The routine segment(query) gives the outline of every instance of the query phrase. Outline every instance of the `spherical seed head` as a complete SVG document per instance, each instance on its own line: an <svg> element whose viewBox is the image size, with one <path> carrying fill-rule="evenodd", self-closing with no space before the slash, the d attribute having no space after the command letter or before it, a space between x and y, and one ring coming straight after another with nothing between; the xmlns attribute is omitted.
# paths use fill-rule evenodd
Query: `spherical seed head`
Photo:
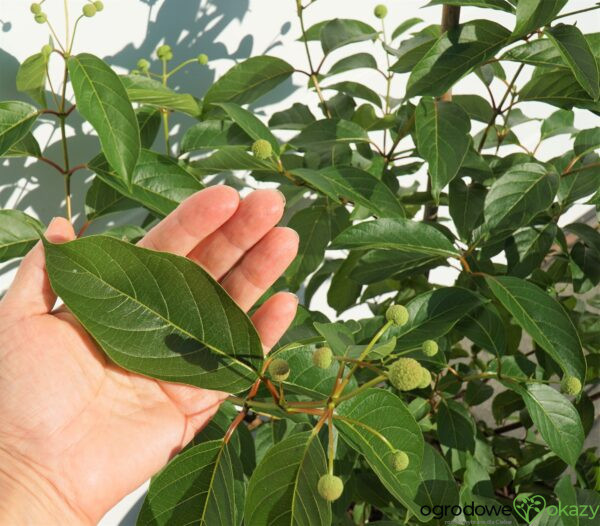
<svg viewBox="0 0 600 526"><path fill-rule="evenodd" d="M429 387L431 383L432 379L430 371L423 367L421 369L421 375L420 382L418 386L419 389L423 389Z"/></svg>
<svg viewBox="0 0 600 526"><path fill-rule="evenodd" d="M439 348L437 343L433 340L426 340L422 345L422 350L425 355L429 357L431 357L437 354Z"/></svg>
<svg viewBox="0 0 600 526"><path fill-rule="evenodd" d="M326 500L330 502L337 500L341 495L343 491L344 487L343 481L338 477L334 475L330 474L325 474L319 479L317 488L320 495Z"/></svg>
<svg viewBox="0 0 600 526"><path fill-rule="evenodd" d="M391 364L388 370L388 377L391 384L398 389L404 391L408 391L417 388L420 384L422 380L422 367L417 361L411 358L401 358Z"/></svg>
<svg viewBox="0 0 600 526"><path fill-rule="evenodd" d="M288 362L283 359L276 358L270 362L268 369L269 373L271 377L274 381L282 382L286 380L289 376L290 372L290 368Z"/></svg>
<svg viewBox="0 0 600 526"><path fill-rule="evenodd" d="M149 61L143 58L141 59L139 59L137 63L137 67L143 72L147 72L150 67L150 65Z"/></svg>
<svg viewBox="0 0 600 526"><path fill-rule="evenodd" d="M400 305L391 305L387 310L385 315L387 320L392 322L396 325L401 326L407 323L409 316L408 310L404 306Z"/></svg>
<svg viewBox="0 0 600 526"><path fill-rule="evenodd" d="M47 44L43 46L41 50L41 54L45 57L48 57L51 53L53 49L53 47L49 44Z"/></svg>
<svg viewBox="0 0 600 526"><path fill-rule="evenodd" d="M96 14L97 10L94 4L85 4L82 9L83 15L87 17L92 17Z"/></svg>
<svg viewBox="0 0 600 526"><path fill-rule="evenodd" d="M260 160L264 160L268 159L272 156L273 150L271 143L268 141L263 139L259 139L253 143L252 147L252 151L255 157Z"/></svg>
<svg viewBox="0 0 600 526"><path fill-rule="evenodd" d="M158 57L162 59L166 57L168 54L172 54L172 50L170 46L166 44L164 44L158 47L156 52Z"/></svg>
<svg viewBox="0 0 600 526"><path fill-rule="evenodd" d="M386 6L382 4L375 6L374 13L374 15L378 18L382 19L386 17L388 13L388 10Z"/></svg>
<svg viewBox="0 0 600 526"><path fill-rule="evenodd" d="M579 379L573 376L565 376L562 381L561 386L563 393L570 395L576 395L580 393L582 387L581 383Z"/></svg>
<svg viewBox="0 0 600 526"><path fill-rule="evenodd" d="M202 53L198 55L197 60L200 65L204 65L208 64L209 60L209 59L208 55Z"/></svg>
<svg viewBox="0 0 600 526"><path fill-rule="evenodd" d="M42 24L46 23L47 19L47 15L44 13L40 13L35 15L34 19L38 24Z"/></svg>
<svg viewBox="0 0 600 526"><path fill-rule="evenodd" d="M102 11L104 9L104 5L102 1L98 0L96 1L94 1L93 4L98 12Z"/></svg>
<svg viewBox="0 0 600 526"><path fill-rule="evenodd" d="M42 8L40 3L32 3L30 6L30 12L33 14L39 14L42 12Z"/></svg>
<svg viewBox="0 0 600 526"><path fill-rule="evenodd" d="M408 467L409 463L409 458L405 452L398 450L394 450L392 454L390 463L393 469L397 471L403 471Z"/></svg>
<svg viewBox="0 0 600 526"><path fill-rule="evenodd" d="M317 367L321 369L327 369L331 366L333 354L331 349L328 347L322 347L317 349L316 349L312 356L313 364Z"/></svg>

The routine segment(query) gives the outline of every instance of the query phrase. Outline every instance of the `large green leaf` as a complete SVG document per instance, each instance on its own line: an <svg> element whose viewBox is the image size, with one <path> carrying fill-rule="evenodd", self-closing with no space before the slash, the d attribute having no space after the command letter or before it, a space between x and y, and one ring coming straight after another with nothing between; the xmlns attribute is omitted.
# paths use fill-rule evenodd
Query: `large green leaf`
<svg viewBox="0 0 600 526"><path fill-rule="evenodd" d="M24 137L10 147L1 157L30 157L39 158L42 154L39 144L31 132L27 132Z"/></svg>
<svg viewBox="0 0 600 526"><path fill-rule="evenodd" d="M106 215L133 208L138 206L136 202L126 197L119 191L105 183L97 176L93 181L86 194L85 201L86 220L91 221Z"/></svg>
<svg viewBox="0 0 600 526"><path fill-rule="evenodd" d="M126 369L163 380L230 392L238 392L247 388L256 380L263 353L260 340L250 320L223 289L202 269L190 260L170 254L150 251L109 237L91 236L64 244L46 243L46 263L52 287L65 304L111 359Z"/></svg>
<svg viewBox="0 0 600 526"><path fill-rule="evenodd" d="M472 291L459 287L446 287L420 294L406 304L409 315L409 320L404 326L390 328L388 334L397 338L397 349L408 349L418 347L426 340L439 338L449 332L461 318L482 304L482 299Z"/></svg>
<svg viewBox="0 0 600 526"><path fill-rule="evenodd" d="M32 105L18 101L6 101L0 103L0 156L2 156L14 145L25 138L38 115L37 111Z"/></svg>
<svg viewBox="0 0 600 526"><path fill-rule="evenodd" d="M363 99L381 108L382 106L382 101L380 96L375 91L361 83L350 81L342 81L344 82L339 82L332 85L322 86L322 90L334 90L347 95L356 99Z"/></svg>
<svg viewBox="0 0 600 526"><path fill-rule="evenodd" d="M92 55L84 53L68 58L68 67L77 105L77 110L87 119L97 132L104 155L115 172L129 185L133 178L133 174L140 152L140 134L137 120L126 91L120 79L104 61Z"/></svg>
<svg viewBox="0 0 600 526"><path fill-rule="evenodd" d="M516 21L516 25L512 35L516 37L521 37L551 22L555 16L564 6L568 0L522 0L517 4Z"/></svg>
<svg viewBox="0 0 600 526"><path fill-rule="evenodd" d="M318 438L309 431L292 434L274 445L266 454L250 478L244 514L244 522L249 525L290 526L330 526L332 518L330 504L317 493L317 485L320 478L327 470L325 454Z"/></svg>
<svg viewBox="0 0 600 526"><path fill-rule="evenodd" d="M324 53L327 54L334 50L346 45L371 39L375 39L379 33L371 26L358 20L344 19L337 18L327 22L322 28L319 35Z"/></svg>
<svg viewBox="0 0 600 526"><path fill-rule="evenodd" d="M484 204L487 191L485 187L476 183L472 183L468 185L460 178L456 178L451 183L449 189L449 209L450 215L461 238L466 241L470 240L474 233L475 228L479 226L483 221Z"/></svg>
<svg viewBox="0 0 600 526"><path fill-rule="evenodd" d="M335 145L337 143L353 143L368 142L369 138L365 130L359 125L349 121L333 119L323 119L308 125L297 136L290 140L290 144L298 148L308 149L315 148L322 148Z"/></svg>
<svg viewBox="0 0 600 526"><path fill-rule="evenodd" d="M19 91L25 93L42 106L46 108L46 100L44 91L46 82L46 72L48 64L48 57L42 53L37 53L27 58L19 67L16 77L16 86Z"/></svg>
<svg viewBox="0 0 600 526"><path fill-rule="evenodd" d="M112 171L104 156L98 156L88 163L89 169L95 172L102 181L126 197L163 216L167 215L176 208L179 203L189 196L203 188L202 184L193 176L185 170L173 159L148 150L141 150L140 157L132 176L130 187Z"/></svg>
<svg viewBox="0 0 600 526"><path fill-rule="evenodd" d="M367 389L356 396L340 404L337 409L337 414L342 418L334 419L334 423L344 441L365 457L367 462L390 493L406 507L420 517L419 507L413 502L419 483L419 475L423 458L424 442L419 426L400 398L392 393L381 389ZM405 470L398 472L390 464L393 450L402 450L409 456L409 466Z"/></svg>
<svg viewBox="0 0 600 526"><path fill-rule="evenodd" d="M193 162L191 165L193 172L202 175L214 174L227 171L236 170L248 170L258 172L279 172L278 168L273 160L268 160L264 161L248 153L246 146L227 146L221 148L210 156Z"/></svg>
<svg viewBox="0 0 600 526"><path fill-rule="evenodd" d="M188 449L177 456L152 479L149 490L137 520L137 526L182 524L200 526L210 526L218 524L239 525L242 519L241 512L244 500L244 480L242 466L232 445L226 444L221 440L211 440Z"/></svg>
<svg viewBox="0 0 600 526"><path fill-rule="evenodd" d="M161 124L161 114L159 110L150 106L142 106L135 111L140 133L140 137L141 147L147 149L151 149L158 134Z"/></svg>
<svg viewBox="0 0 600 526"><path fill-rule="evenodd" d="M0 211L0 262L14 258L24 256L35 244L40 238L40 233L43 229L41 223L32 217L20 211L16 210L5 209Z"/></svg>
<svg viewBox="0 0 600 526"><path fill-rule="evenodd" d="M205 115L211 109L211 104L222 102L233 102L241 105L253 102L290 77L295 69L283 60L275 57L267 56L258 56L249 58L233 67L211 86L205 95L203 111Z"/></svg>
<svg viewBox="0 0 600 526"><path fill-rule="evenodd" d="M556 46L564 60L569 66L578 82L593 99L598 99L600 96L600 75L597 62L590 45L584 36L578 28L572 25L559 24L549 29L546 33L550 39Z"/></svg>
<svg viewBox="0 0 600 526"><path fill-rule="evenodd" d="M465 315L463 319L458 323L457 328L460 333L482 348L497 355L504 355L506 352L507 343L505 326L496 308L490 304L486 304L480 308L472 311Z"/></svg>
<svg viewBox="0 0 600 526"><path fill-rule="evenodd" d="M556 361L566 374L578 377L583 384L585 378L586 364L579 335L573 323L560 304L539 287L519 278L506 276L487 277L486 281L495 296L513 316L515 320L534 340L541 347Z"/></svg>
<svg viewBox="0 0 600 526"><path fill-rule="evenodd" d="M552 203L558 189L559 177L554 171L549 171L542 165L535 163L524 163L512 167L502 176L493 183L486 197L484 210L485 226L491 231L509 229L513 230L528 223L536 214L548 208Z"/></svg>
<svg viewBox="0 0 600 526"><path fill-rule="evenodd" d="M440 36L441 32L439 25L432 25L425 28L410 38L402 41L398 49L394 54L398 60L391 66L390 70L399 73L409 73L433 46Z"/></svg>
<svg viewBox="0 0 600 526"><path fill-rule="evenodd" d="M333 248L368 249L388 249L445 257L456 257L458 252L446 236L434 227L423 223L401 218L391 219L384 218L354 225L344 231L334 240Z"/></svg>
<svg viewBox="0 0 600 526"><path fill-rule="evenodd" d="M475 448L475 435L476 433L475 424L472 417L466 408L462 405L452 400L442 398L437 413L437 431L440 443L447 447L464 451L474 452Z"/></svg>
<svg viewBox="0 0 600 526"><path fill-rule="evenodd" d="M269 121L269 127L272 129L297 130L301 130L316 120L310 109L305 104L295 103L290 108L277 112L273 113Z"/></svg>
<svg viewBox="0 0 600 526"><path fill-rule="evenodd" d="M584 439L583 427L578 412L566 397L548 385L536 383L532 383L525 386L511 382L504 382L506 386L516 392L522 397L531 418L544 440L553 452L570 465L574 466L582 450Z"/></svg>
<svg viewBox="0 0 600 526"><path fill-rule="evenodd" d="M225 121L217 120L206 120L195 125L189 128L183 136L180 149L182 153L200 150L212 150L230 146L248 146L253 142L251 137L236 124Z"/></svg>
<svg viewBox="0 0 600 526"><path fill-rule="evenodd" d="M507 259L507 269L509 274L518 277L526 277L532 272L539 267L548 253L553 243L557 233L557 227L555 223L549 223L545 225L529 227L519 230L505 242L505 251Z"/></svg>
<svg viewBox="0 0 600 526"><path fill-rule="evenodd" d="M361 205L378 217L404 217L404 211L402 205L388 186L366 171L350 166L332 166L320 170L298 169L290 171L293 175L305 181L328 197L339 203L344 199L351 201L356 205Z"/></svg>
<svg viewBox="0 0 600 526"><path fill-rule="evenodd" d="M326 75L330 76L356 69L364 68L371 69L377 69L377 63L374 57L368 53L357 53L357 54L342 58L331 67Z"/></svg>
<svg viewBox="0 0 600 526"><path fill-rule="evenodd" d="M279 142L274 136L266 125L259 120L254 114L234 103L219 103L215 105L223 109L230 118L249 136L255 140L267 140L272 146L275 153L279 154L280 150Z"/></svg>
<svg viewBox="0 0 600 526"><path fill-rule="evenodd" d="M488 20L475 20L464 24L442 35L434 45L414 67L408 81L407 88L407 97L419 95L441 96L457 81L477 66L491 58L509 39L510 33L507 29L496 23Z"/></svg>
<svg viewBox="0 0 600 526"><path fill-rule="evenodd" d="M558 109L542 122L541 131L541 138L544 139L558 135L575 133L578 129L574 127L574 112L571 110L566 110Z"/></svg>
<svg viewBox="0 0 600 526"><path fill-rule="evenodd" d="M367 284L376 282L391 278L397 279L400 277L419 273L443 263L443 259L437 256L430 256L419 254L410 253L393 250L373 250L364 255L358 264L352 271L350 275L351 279L359 283Z"/></svg>
<svg viewBox="0 0 600 526"><path fill-rule="evenodd" d="M178 111L189 115L193 117L198 117L201 112L201 108L198 102L192 95L178 93L165 86L159 81L140 75L130 75L128 76L122 76L121 80L131 101L159 108L163 108L174 111Z"/></svg>
<svg viewBox="0 0 600 526"><path fill-rule="evenodd" d="M416 121L416 139L419 152L428 163L431 180L432 193L436 202L439 202L439 196L443 188L456 176L470 145L471 139L469 134L471 126L469 117L461 107L451 102L435 100L424 96L418 105L415 113Z"/></svg>

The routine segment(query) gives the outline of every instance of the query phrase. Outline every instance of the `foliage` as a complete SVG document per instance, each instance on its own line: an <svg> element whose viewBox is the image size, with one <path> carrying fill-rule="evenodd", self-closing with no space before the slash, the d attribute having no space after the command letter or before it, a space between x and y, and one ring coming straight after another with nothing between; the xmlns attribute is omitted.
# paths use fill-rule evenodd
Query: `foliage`
<svg viewBox="0 0 600 526"><path fill-rule="evenodd" d="M211 424L153 479L138 524L292 525L438 523L453 515L435 516L424 512L427 506L479 503L511 504L517 494L529 493L586 503L600 486L600 461L594 449L582 449L593 424L600 363L599 296L600 233L582 221L565 225L564 217L579 202L600 206L600 128L574 128L574 111L600 112L599 64L600 34L583 35L566 12L576 1L498 0L431 2L445 5L442 25L423 26L421 19L409 19L389 34L385 28L386 6L377 6L371 23L347 19L324 20L307 27L304 19L314 1L297 0L298 33L308 57L308 71L273 56L252 57L232 67L205 93L181 93L168 86L172 74L188 66L194 75L210 62L203 53L168 70L174 52L165 44L127 75L118 75L101 59L89 53L73 54L73 40L53 43L21 64L16 85L33 102L0 102L0 156L29 157L45 163L66 180L66 215L72 220L70 181L85 172L95 174L86 198L86 218L78 240L60 246L45 242L48 272L55 291L113 362L140 374L232 393ZM299 291L304 302L290 330L266 359L250 319L209 275L187 259L138 248L131 243L192 193L222 180L224 174L241 189L259 183L277 184L291 207L287 223L301 234L300 253L283 278L268 292ZM23 256L36 240L41 224L20 211L0 210L0 262ZM318 105L296 103L265 120L248 108L294 74L303 76ZM84 165L70 166L65 124L76 111L97 133L99 154ZM328 303L340 316L357 305L368 306L372 315L353 321L333 321L309 307L316 291L326 282ZM49 118L59 121L65 156L61 162L47 158L34 133ZM546 161L536 156L541 142L568 134L572 148ZM53 60L64 60L65 82L59 93L47 92L47 67ZM449 91L465 76L478 77L490 97ZM110 215L120 228L103 236L83 236L89 224ZM525 116L521 104L535 100L555 108L544 121ZM524 124L540 127L539 144L531 151L521 144L517 129ZM360 81L362 69L378 70L387 85L383 95ZM123 223L124 211L137 207L148 212L143 227ZM445 287L428 278L434 267L454 272L455 284ZM186 114L191 125L175 135L168 125L171 113ZM459 6L477 6L480 18L458 24ZM428 173L426 190L406 183L408 176ZM81 20L102 11L101 2L86 4ZM491 20L500 10L513 21L509 28ZM575 490L563 476L568 466L578 476ZM162 128L166 151L157 151L156 138ZM41 6L36 3L35 20L48 23ZM406 90L397 90L398 79L406 81ZM66 98L68 83L75 101Z"/></svg>

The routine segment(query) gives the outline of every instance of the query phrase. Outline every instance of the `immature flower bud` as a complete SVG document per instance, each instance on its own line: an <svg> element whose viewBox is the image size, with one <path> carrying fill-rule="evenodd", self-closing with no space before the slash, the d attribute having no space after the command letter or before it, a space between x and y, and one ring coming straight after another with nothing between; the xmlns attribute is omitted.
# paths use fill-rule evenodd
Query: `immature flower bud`
<svg viewBox="0 0 600 526"><path fill-rule="evenodd" d="M384 5L381 4L376 6L374 10L374 14L377 18L382 19L386 17L388 13L388 8Z"/></svg>
<svg viewBox="0 0 600 526"><path fill-rule="evenodd" d="M144 72L144 73L148 71L150 67L150 65L149 61L143 58L138 60L137 65L140 71Z"/></svg>
<svg viewBox="0 0 600 526"><path fill-rule="evenodd" d="M430 371L423 367L421 367L421 375L420 382L418 386L419 389L423 389L429 387L431 383L432 379Z"/></svg>
<svg viewBox="0 0 600 526"><path fill-rule="evenodd" d="M340 478L334 475L330 474L325 474L319 479L317 487L319 493L321 497L330 502L337 500L341 495L343 491L344 487L343 482Z"/></svg>
<svg viewBox="0 0 600 526"><path fill-rule="evenodd" d="M403 471L408 467L409 463L409 459L407 455L404 451L396 450L392 452L390 461L391 467L396 471Z"/></svg>
<svg viewBox="0 0 600 526"><path fill-rule="evenodd" d="M391 384L398 389L404 391L408 391L417 388L421 383L423 378L421 365L415 360L411 358L400 358L391 365L388 370L388 377Z"/></svg>
<svg viewBox="0 0 600 526"><path fill-rule="evenodd" d="M98 0L96 1L94 1L93 4L98 12L102 11L104 9L104 5L102 1Z"/></svg>
<svg viewBox="0 0 600 526"><path fill-rule="evenodd" d="M208 55L202 53L197 56L197 60L200 65L204 65L208 64L209 60L209 59Z"/></svg>
<svg viewBox="0 0 600 526"><path fill-rule="evenodd" d="M46 23L47 19L47 15L44 13L40 13L35 15L34 19L38 24L42 24Z"/></svg>
<svg viewBox="0 0 600 526"><path fill-rule="evenodd" d="M422 345L422 350L425 355L429 357L431 357L437 354L439 347L438 349L438 344L433 340L426 340Z"/></svg>
<svg viewBox="0 0 600 526"><path fill-rule="evenodd" d="M30 5L30 9L31 13L36 15L41 13L42 12L42 8L40 3L33 3Z"/></svg>
<svg viewBox="0 0 600 526"><path fill-rule="evenodd" d="M82 9L83 15L86 17L92 17L96 14L97 10L97 9L94 4L85 4Z"/></svg>
<svg viewBox="0 0 600 526"><path fill-rule="evenodd" d="M328 347L322 347L317 349L316 349L312 356L313 364L317 367L321 369L327 369L331 366L333 354L331 349Z"/></svg>
<svg viewBox="0 0 600 526"><path fill-rule="evenodd" d="M264 160L269 159L272 155L273 151L271 143L268 141L263 139L259 139L253 143L252 147L252 151L255 157L260 160Z"/></svg>
<svg viewBox="0 0 600 526"><path fill-rule="evenodd" d="M170 55L171 59L172 57L172 50L170 46L165 44L159 46L156 51L157 55L160 59L170 60L170 58L166 58Z"/></svg>
<svg viewBox="0 0 600 526"><path fill-rule="evenodd" d="M289 376L290 372L290 368L288 362L283 359L276 358L270 362L268 369L270 375L273 380L278 382L282 382L286 380Z"/></svg>
<svg viewBox="0 0 600 526"><path fill-rule="evenodd" d="M47 58L51 53L53 51L53 47L49 44L45 44L41 49L41 54L45 57Z"/></svg>
<svg viewBox="0 0 600 526"><path fill-rule="evenodd" d="M391 305L387 310L385 315L387 320L392 322L396 325L401 326L407 323L409 316L408 310L404 306L400 305Z"/></svg>
<svg viewBox="0 0 600 526"><path fill-rule="evenodd" d="M570 395L576 395L580 393L582 387L581 383L579 379L573 376L565 376L562 381L561 385L561 389L563 393Z"/></svg>

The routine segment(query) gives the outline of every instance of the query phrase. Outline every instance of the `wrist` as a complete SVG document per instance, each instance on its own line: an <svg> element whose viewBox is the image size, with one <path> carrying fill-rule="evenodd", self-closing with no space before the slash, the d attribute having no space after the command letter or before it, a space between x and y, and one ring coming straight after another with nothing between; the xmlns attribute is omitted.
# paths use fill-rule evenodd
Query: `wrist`
<svg viewBox="0 0 600 526"><path fill-rule="evenodd" d="M17 524L25 526L35 526L42 525L46 526L62 524L77 525L90 524L89 520L82 514L78 513L59 492L48 479L34 469L5 450L0 445L0 496L0 524Z"/></svg>

